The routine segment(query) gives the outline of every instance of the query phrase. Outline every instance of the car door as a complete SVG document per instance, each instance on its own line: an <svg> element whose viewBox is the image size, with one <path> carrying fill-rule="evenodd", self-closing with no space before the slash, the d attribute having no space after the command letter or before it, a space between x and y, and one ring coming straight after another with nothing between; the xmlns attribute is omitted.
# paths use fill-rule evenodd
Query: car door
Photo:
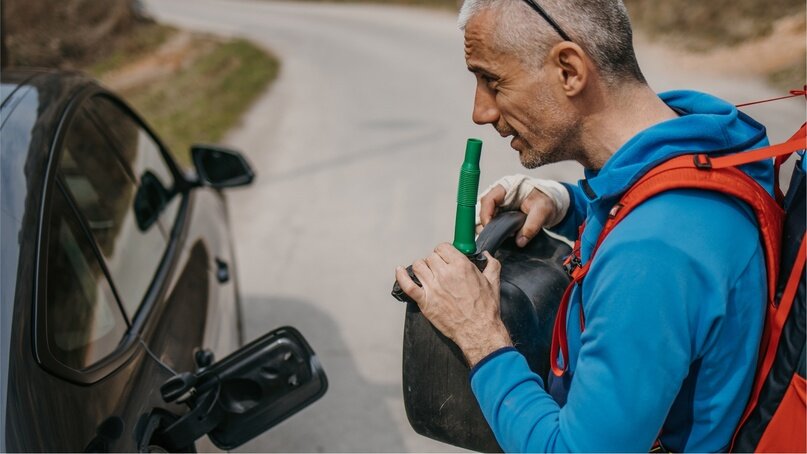
<svg viewBox="0 0 807 454"><path fill-rule="evenodd" d="M107 95L98 95L91 98L92 109L114 140L142 195L144 210L142 217L157 223L168 243L169 253L177 256L164 275L155 276L154 288L163 294L153 302L144 301L144 313L135 318L134 325L142 331L142 336L154 353L176 369L188 367L194 350L209 350L220 358L238 348L240 338L236 289L226 208L220 192L200 187L192 191L181 185L185 180L176 162L144 124L122 103Z"/></svg>
<svg viewBox="0 0 807 454"><path fill-rule="evenodd" d="M61 118L53 143L41 205L35 270L21 270L34 278L30 337L24 324L15 329L14 365L9 372L7 446L16 451L122 451L189 450L205 433L221 449L235 448L312 403L324 394L328 382L312 350L297 331L287 326L273 331L215 363L206 346L222 355L233 350L238 340L235 274L226 267L232 260L223 197L216 185L228 185L219 181L183 176L145 125L117 99L92 85L76 96ZM251 171L237 152L209 148L197 150L209 172L231 157L244 164L243 172L251 177Z"/></svg>
<svg viewBox="0 0 807 454"><path fill-rule="evenodd" d="M160 366L156 378L166 383L159 388L162 399L145 415L147 428L134 434L139 447L156 446L171 450L186 450L207 433L214 444L223 449L232 449L309 405L323 395L328 383L313 352L300 333L289 327L276 329L235 352L240 339L235 275L225 201L220 189L252 182L253 172L239 153L217 147L195 147L193 152L197 176L183 177L172 158L148 129L125 105L109 95L99 94L89 100L92 112L101 129L107 132L136 187L132 203L134 216L141 234L152 228L160 229L166 241L166 249L139 307L122 304L131 318L131 330L139 333L142 345L154 363ZM157 256L155 243L154 252L128 269L150 269ZM111 272L117 287L128 288L120 282L128 274ZM137 402L149 401L155 394L152 389ZM176 400L188 406L179 411L175 410ZM155 378L143 375L143 383L153 383ZM143 292L130 291L136 297Z"/></svg>
<svg viewBox="0 0 807 454"><path fill-rule="evenodd" d="M121 289L123 304L131 321L133 331L138 332L149 355L160 367L155 370L157 376L143 380L165 382L177 371L192 371L211 363L216 356L222 357L238 348L239 332L235 285L231 270L222 268L232 261L223 200L214 191L198 188L192 191L182 185L186 181L172 158L156 138L128 107L112 96L102 93L89 98L87 105L100 130L108 136L135 187L131 203L133 216L140 233L130 238L126 256L116 261L111 257L106 258L120 268L119 272L111 271L113 282ZM160 251L158 241L151 243L144 236L150 231L159 232L164 240L164 247ZM150 283L133 281L128 278L137 271L150 272ZM145 391L153 396L153 389ZM163 407L161 402L154 407Z"/></svg>
<svg viewBox="0 0 807 454"><path fill-rule="evenodd" d="M170 374L150 355L132 323L151 289L157 270L164 268L168 242L158 223L143 224L134 208L140 190L110 138L99 126L98 119L84 103L78 102L66 114L54 143L53 160L49 168L53 175L45 191L40 229L33 321L33 353L36 361L16 361L10 379L9 445L28 451L137 450L135 437L143 417L157 405L178 413L185 411L180 405L166 405L155 391Z"/></svg>

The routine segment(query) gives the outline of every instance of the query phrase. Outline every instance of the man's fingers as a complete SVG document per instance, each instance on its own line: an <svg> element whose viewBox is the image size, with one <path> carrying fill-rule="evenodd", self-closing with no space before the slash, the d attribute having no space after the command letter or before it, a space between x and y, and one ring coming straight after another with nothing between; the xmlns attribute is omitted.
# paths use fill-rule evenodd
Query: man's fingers
<svg viewBox="0 0 807 454"><path fill-rule="evenodd" d="M487 225L496 213L497 209L504 201L506 193L504 187L500 185L496 185L480 199L480 220L483 226Z"/></svg>
<svg viewBox="0 0 807 454"><path fill-rule="evenodd" d="M498 285L500 277L501 266L500 262L491 255L488 251L484 251L483 253L487 259L487 264L482 274L491 284Z"/></svg>
<svg viewBox="0 0 807 454"><path fill-rule="evenodd" d="M428 256L424 260L428 267L433 274L437 274L445 267L447 263L436 251Z"/></svg>
<svg viewBox="0 0 807 454"><path fill-rule="evenodd" d="M551 213L551 201L547 204L546 196L537 191L533 191L541 196L530 195L522 205L521 209L528 215L523 226L516 236L516 242L519 247L524 247L541 229Z"/></svg>
<svg viewBox="0 0 807 454"><path fill-rule="evenodd" d="M406 294L417 302L420 303L425 295L424 290L413 281L409 276L405 268L398 266L395 271L396 279L400 287Z"/></svg>
<svg viewBox="0 0 807 454"><path fill-rule="evenodd" d="M418 259L412 265L414 273L421 283L425 284L432 281L434 279L434 275L432 271L425 262L424 260Z"/></svg>
<svg viewBox="0 0 807 454"><path fill-rule="evenodd" d="M448 243L440 243L433 251L440 256L445 263L451 263L461 259L465 259L464 255L452 245Z"/></svg>

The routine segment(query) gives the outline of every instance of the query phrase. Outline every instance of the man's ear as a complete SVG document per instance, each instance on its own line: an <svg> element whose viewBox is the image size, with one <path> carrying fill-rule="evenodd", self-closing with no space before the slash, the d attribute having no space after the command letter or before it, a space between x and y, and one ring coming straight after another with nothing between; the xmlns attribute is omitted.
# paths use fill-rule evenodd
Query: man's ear
<svg viewBox="0 0 807 454"><path fill-rule="evenodd" d="M574 42L564 41L554 46L549 55L550 63L556 71L557 77L566 96L570 97L578 95L586 86L591 75L591 69L589 65L589 60L581 47Z"/></svg>

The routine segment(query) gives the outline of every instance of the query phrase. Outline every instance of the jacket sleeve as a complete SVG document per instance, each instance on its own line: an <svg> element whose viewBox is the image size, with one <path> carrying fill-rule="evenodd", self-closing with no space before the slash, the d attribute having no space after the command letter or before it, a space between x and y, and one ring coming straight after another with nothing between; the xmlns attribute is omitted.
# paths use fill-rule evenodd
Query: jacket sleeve
<svg viewBox="0 0 807 454"><path fill-rule="evenodd" d="M530 371L525 359L516 351L503 352L474 370L471 377L471 385L486 418L505 452L623 451L628 452L647 452L657 435L694 360L719 324L728 298L726 284L737 277L750 261L761 259L755 226L738 207L717 200L692 209L693 200L676 200L681 195L668 193L651 200L638 208L616 228L602 245L585 280L583 289L586 326L583 334L566 405L561 409L545 391L541 378ZM738 236L729 235L718 229L703 236L694 238L678 230L707 212L731 227ZM689 214L670 218L668 202L678 207L689 206ZM702 259L704 249L714 252L709 259Z"/></svg>
<svg viewBox="0 0 807 454"><path fill-rule="evenodd" d="M570 204L565 217L556 225L548 230L558 234L572 241L576 241L578 234L578 228L586 218L586 208L588 202L583 194L581 189L576 185L565 183L560 183L566 188L569 193Z"/></svg>

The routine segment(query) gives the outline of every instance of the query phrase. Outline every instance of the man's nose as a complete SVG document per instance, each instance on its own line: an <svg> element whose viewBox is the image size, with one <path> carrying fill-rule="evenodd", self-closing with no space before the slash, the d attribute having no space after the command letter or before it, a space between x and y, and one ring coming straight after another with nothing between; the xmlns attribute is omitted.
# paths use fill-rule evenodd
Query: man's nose
<svg viewBox="0 0 807 454"><path fill-rule="evenodd" d="M475 123L480 125L487 124L495 124L499 118L499 112L495 102L495 96L490 89L481 84L477 84L472 118Z"/></svg>

